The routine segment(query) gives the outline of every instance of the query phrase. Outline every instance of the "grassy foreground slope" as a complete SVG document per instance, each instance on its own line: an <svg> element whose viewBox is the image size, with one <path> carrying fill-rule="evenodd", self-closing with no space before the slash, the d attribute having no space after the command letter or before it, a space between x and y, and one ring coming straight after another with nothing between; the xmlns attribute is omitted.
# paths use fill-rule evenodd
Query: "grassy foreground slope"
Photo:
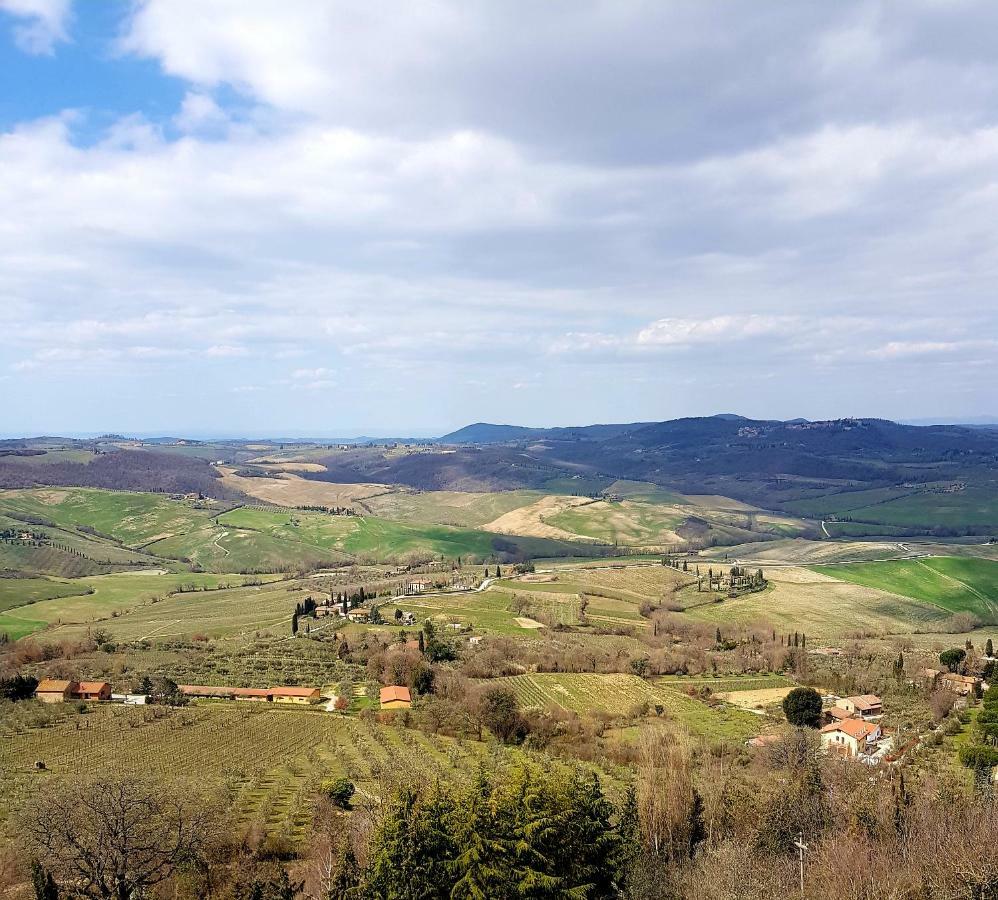
<svg viewBox="0 0 998 900"><path fill-rule="evenodd" d="M927 558L813 567L816 571L840 580L873 588L928 602L952 612L970 612L990 621L998 615L998 561L960 557L932 557Z"/></svg>
<svg viewBox="0 0 998 900"><path fill-rule="evenodd" d="M0 727L0 809L11 808L15 796L92 768L96 759L108 773L153 775L176 779L196 776L206 790L232 790L234 807L241 821L262 820L267 826L285 829L293 838L304 834L311 820L318 781L330 777L348 777L363 795L376 795L380 788L380 772L416 770L459 780L470 776L485 746L326 714L314 710L280 709L268 704L203 704L154 716L146 710L101 706L81 716L67 714L49 726L8 732ZM35 760L45 760L46 772L35 771Z"/></svg>

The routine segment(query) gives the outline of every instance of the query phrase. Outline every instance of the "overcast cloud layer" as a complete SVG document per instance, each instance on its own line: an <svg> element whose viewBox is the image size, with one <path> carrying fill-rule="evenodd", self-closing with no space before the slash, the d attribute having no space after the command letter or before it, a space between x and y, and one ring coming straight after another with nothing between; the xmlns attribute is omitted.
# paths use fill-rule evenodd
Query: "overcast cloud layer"
<svg viewBox="0 0 998 900"><path fill-rule="evenodd" d="M0 384L3 432L119 430L261 434L434 433L479 419L537 425L658 419L730 410L761 417L876 415L894 418L971 417L996 413L998 242L998 4L955 0L813 3L609 2L323 2L312 0L164 0L108 5L52 0L0 0Z"/></svg>

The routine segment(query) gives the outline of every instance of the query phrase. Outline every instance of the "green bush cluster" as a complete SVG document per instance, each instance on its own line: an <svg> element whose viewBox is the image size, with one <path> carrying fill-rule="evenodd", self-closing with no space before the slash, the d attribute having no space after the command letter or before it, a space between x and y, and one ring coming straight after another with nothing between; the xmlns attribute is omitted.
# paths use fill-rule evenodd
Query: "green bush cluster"
<svg viewBox="0 0 998 900"><path fill-rule="evenodd" d="M961 747L959 757L962 763L967 767L979 770L990 769L998 765L998 685L988 688L982 697L982 707L976 718L975 727L978 743Z"/></svg>

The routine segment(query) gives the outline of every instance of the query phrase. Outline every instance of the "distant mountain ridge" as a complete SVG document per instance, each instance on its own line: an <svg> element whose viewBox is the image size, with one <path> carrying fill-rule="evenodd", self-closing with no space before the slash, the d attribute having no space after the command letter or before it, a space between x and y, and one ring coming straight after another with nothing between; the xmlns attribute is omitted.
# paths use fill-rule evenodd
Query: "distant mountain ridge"
<svg viewBox="0 0 998 900"><path fill-rule="evenodd" d="M479 422L462 428L438 438L438 443L449 444L479 444L504 443L512 441L549 439L558 440L603 440L615 437L646 426L652 423L608 424L598 424L583 426L540 428Z"/></svg>

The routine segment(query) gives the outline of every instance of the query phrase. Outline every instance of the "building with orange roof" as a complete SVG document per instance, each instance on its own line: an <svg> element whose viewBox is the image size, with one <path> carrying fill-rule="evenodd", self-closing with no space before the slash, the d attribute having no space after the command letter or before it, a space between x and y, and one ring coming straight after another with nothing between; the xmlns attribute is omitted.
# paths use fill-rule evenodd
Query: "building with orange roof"
<svg viewBox="0 0 998 900"><path fill-rule="evenodd" d="M271 688L270 692L273 702L306 705L318 702L322 699L318 688L307 686L285 686Z"/></svg>
<svg viewBox="0 0 998 900"><path fill-rule="evenodd" d="M945 689L962 696L967 696L972 693L976 693L983 680L979 677L946 672L941 674L939 681L940 685Z"/></svg>
<svg viewBox="0 0 998 900"><path fill-rule="evenodd" d="M849 718L827 725L820 730L821 749L832 752L837 752L850 757L867 754L872 750L883 735L879 724L856 718Z"/></svg>
<svg viewBox="0 0 998 900"><path fill-rule="evenodd" d="M35 692L35 697L42 702L47 703L64 702L73 698L74 693L78 687L78 683L70 680L46 679L40 681Z"/></svg>
<svg viewBox="0 0 998 900"><path fill-rule="evenodd" d="M851 714L866 719L881 716L883 712L882 699L875 695L858 695L841 699L837 705Z"/></svg>
<svg viewBox="0 0 998 900"><path fill-rule="evenodd" d="M200 685L183 685L178 685L178 689L181 694L188 697L195 698L232 699L236 689L224 686Z"/></svg>
<svg viewBox="0 0 998 900"><path fill-rule="evenodd" d="M109 701L111 698L111 685L105 681L80 681L74 695L74 699L78 699L95 702Z"/></svg>
<svg viewBox="0 0 998 900"><path fill-rule="evenodd" d="M380 705L382 709L390 709L411 708L411 694L409 688L402 686L387 686L380 689Z"/></svg>
<svg viewBox="0 0 998 900"><path fill-rule="evenodd" d="M232 688L232 696L237 700L256 702L270 702L272 698L270 689L246 688Z"/></svg>

